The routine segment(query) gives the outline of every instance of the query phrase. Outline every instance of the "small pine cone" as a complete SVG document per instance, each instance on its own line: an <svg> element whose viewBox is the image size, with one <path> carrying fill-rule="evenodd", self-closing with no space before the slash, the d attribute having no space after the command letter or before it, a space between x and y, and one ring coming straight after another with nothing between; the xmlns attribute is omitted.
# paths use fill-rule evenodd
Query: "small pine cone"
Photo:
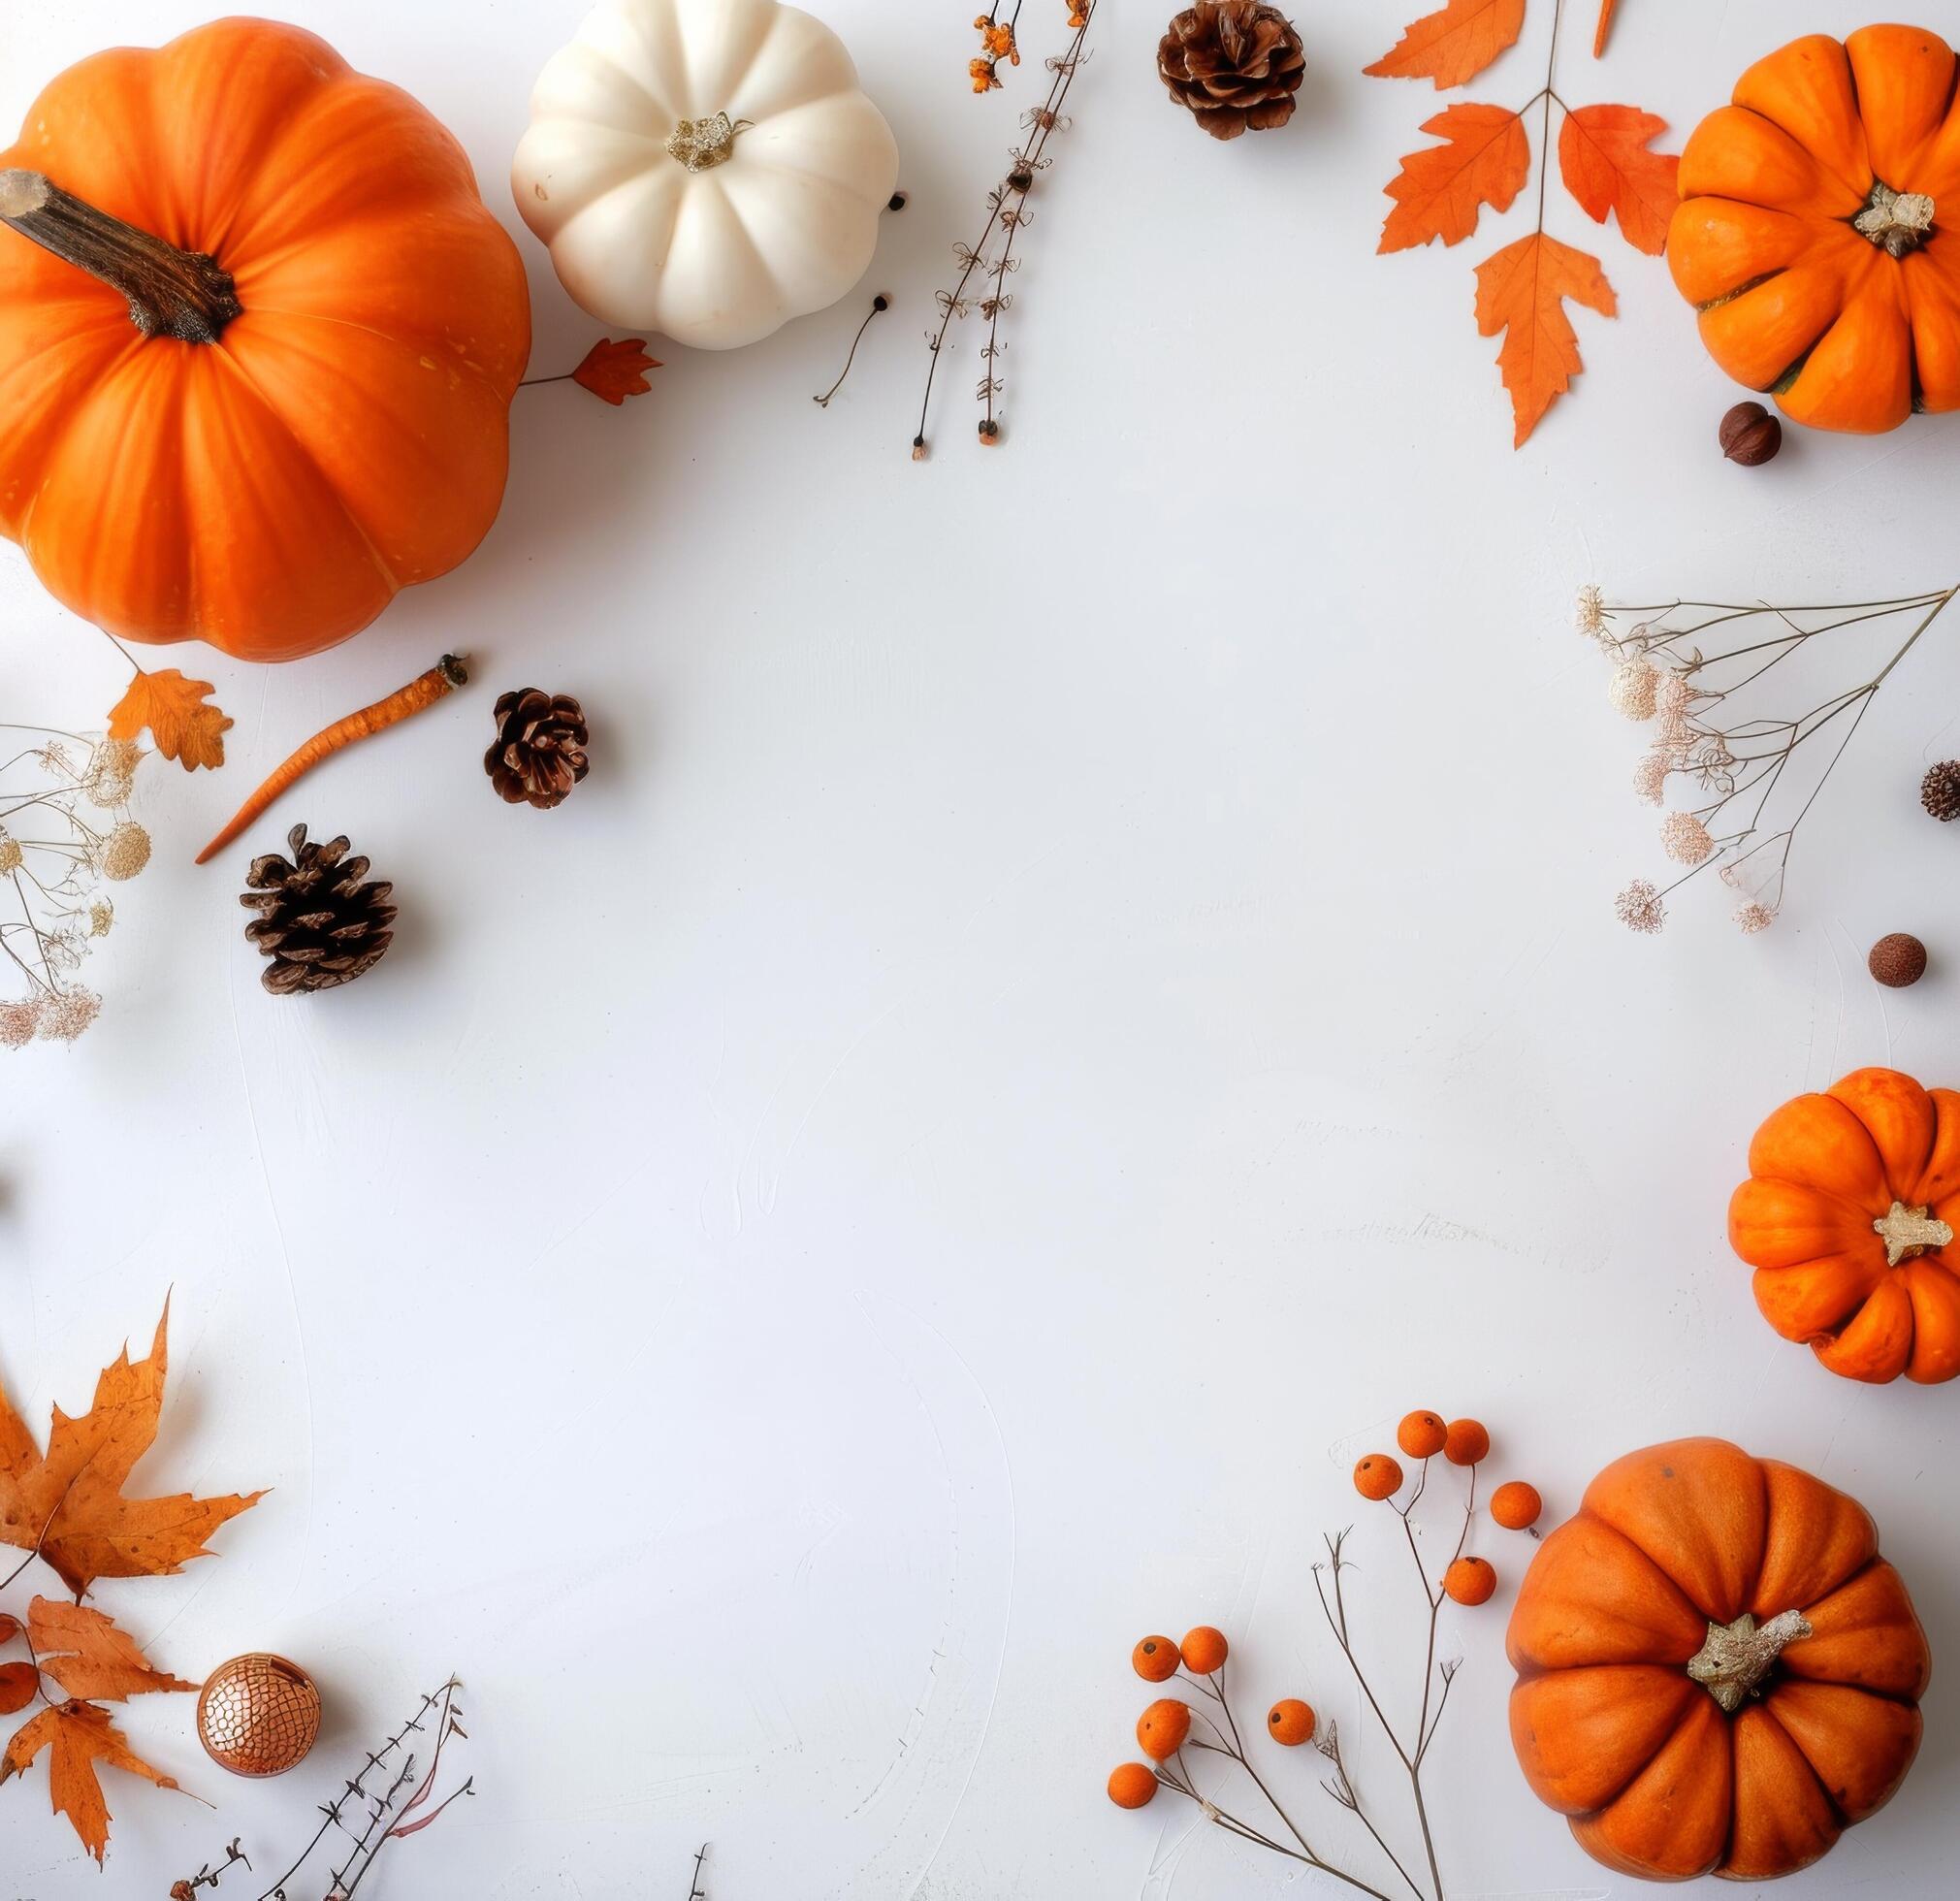
<svg viewBox="0 0 1960 1901"><path fill-rule="evenodd" d="M1934 764L1923 777L1921 790L1922 805L1929 815L1943 822L1949 822L1960 817L1960 761L1946 760Z"/></svg>
<svg viewBox="0 0 1960 1901"><path fill-rule="evenodd" d="M502 693L494 706L499 736L485 754L484 766L499 795L508 803L525 802L544 810L559 805L588 773L588 726L579 701L567 694L549 695L535 688Z"/></svg>
<svg viewBox="0 0 1960 1901"><path fill-rule="evenodd" d="M397 910L390 902L392 884L364 881L370 864L367 856L346 856L349 841L342 835L324 844L309 842L303 823L288 833L291 860L273 853L254 858L245 880L252 888L241 896L241 904L261 913L244 933L272 962L262 972L263 987L277 995L313 992L350 982L373 966L388 950Z"/></svg>
<svg viewBox="0 0 1960 1901"><path fill-rule="evenodd" d="M1253 0L1201 0L1172 19L1159 47L1159 72L1173 101L1187 107L1208 134L1223 141L1246 132L1284 125L1294 113L1305 66L1301 36L1275 7Z"/></svg>

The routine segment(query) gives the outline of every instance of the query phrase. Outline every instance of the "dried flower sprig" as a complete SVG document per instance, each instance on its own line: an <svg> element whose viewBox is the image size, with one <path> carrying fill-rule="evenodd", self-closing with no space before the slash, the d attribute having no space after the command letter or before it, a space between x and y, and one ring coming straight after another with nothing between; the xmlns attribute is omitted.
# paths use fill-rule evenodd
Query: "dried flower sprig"
<svg viewBox="0 0 1960 1901"><path fill-rule="evenodd" d="M0 1047L17 1048L34 1040L72 1042L90 1026L101 1010L100 994L73 980L95 940L109 934L115 913L102 884L125 882L141 873L150 858L150 835L129 813L135 772L145 755L132 740L80 735L44 727L9 725L0 730L39 739L0 763L0 950L23 992L0 998Z"/></svg>
<svg viewBox="0 0 1960 1901"><path fill-rule="evenodd" d="M241 1851L240 1838L235 1837L225 1850L225 1860L216 1863L207 1862L194 1876L175 1882L169 1891L169 1901L193 1901L197 1890L207 1887L216 1889L220 1885L222 1875L232 1867L241 1864L249 1874L251 1867L249 1860Z"/></svg>
<svg viewBox="0 0 1960 1901"><path fill-rule="evenodd" d="M696 1852L690 1880L690 1892L687 1901L707 1901L707 1892L701 1881L702 1870L709 1846L704 1843Z"/></svg>
<svg viewBox="0 0 1960 1901"><path fill-rule="evenodd" d="M1633 790L1646 804L1661 805L1671 787L1685 797L1661 822L1661 850L1685 871L1666 886L1636 878L1616 897L1616 913L1630 929L1651 935L1664 928L1669 895L1695 876L1714 868L1739 899L1733 920L1747 934L1766 928L1781 912L1796 835L1889 676L1960 591L1955 587L1868 602L1788 605L1684 600L1646 606L1608 605L1596 585L1580 590L1576 625L1613 666L1608 698L1625 718L1655 726L1649 747L1636 766ZM1888 658L1869 677L1857 678L1792 718L1757 714L1760 682L1817 639L1856 628L1882 628L1898 636ZM1703 638L1719 629L1716 652L1704 651Z"/></svg>
<svg viewBox="0 0 1960 1901"><path fill-rule="evenodd" d="M474 1794L472 1775L421 1814L436 1788L442 1752L450 1736L467 1741L458 1701L461 1682L454 1677L423 1696L415 1714L363 1758L362 1765L320 1809L323 1820L284 1872L256 1901L303 1901L303 1896L317 1895L319 1901L351 1901L387 1843L428 1829L458 1798ZM217 1886L217 1876L235 1860L251 1867L234 1841L228 1852L231 1860L173 1885L171 1901L187 1901L199 1885ZM417 1758L407 1748L408 1738L433 1732L434 1741L426 1771L419 1771ZM324 1872L314 1872L302 1884L322 1845L329 1843ZM347 1845L337 1866L333 1861L341 1844Z"/></svg>
<svg viewBox="0 0 1960 1901"><path fill-rule="evenodd" d="M1023 114L1021 123L1028 137L1010 152L1010 170L987 195L985 219L974 243L955 245L954 255L962 270L952 288L935 293L941 319L926 338L930 358L918 423L910 450L915 461L927 460L929 449L926 428L937 371L952 320L976 310L986 322L986 335L980 349L982 373L976 383L976 396L984 408L977 430L981 444L997 445L1002 435L997 402L1005 384L995 370L1006 347L1000 342L1000 318L1014 302L1006 281L1019 268L1014 249L1017 234L1032 220L1027 202L1038 177L1052 164L1046 150L1051 135L1070 124L1063 108L1085 58L1085 41L1095 14L1095 0L1082 0L1071 9L1067 48L1044 62L1051 80L1044 102ZM976 90L987 89L976 78ZM977 281L984 290L974 296Z"/></svg>
<svg viewBox="0 0 1960 1901"><path fill-rule="evenodd" d="M1420 1901L1444 1901L1445 1890L1428 1813L1423 1775L1462 1659L1436 1657L1444 1603L1480 1606L1496 1593L1497 1573L1485 1558L1464 1555L1477 1511L1478 1470L1490 1450L1489 1434L1475 1419L1447 1424L1434 1412L1408 1413L1397 1432L1401 1451L1422 1465L1404 1502L1401 1463L1386 1454L1367 1454L1355 1468L1354 1483L1360 1495L1396 1512L1427 1607L1422 1703L1412 1727L1400 1730L1390 1720L1359 1659L1350 1628L1344 1573L1355 1568L1345 1554L1349 1530L1327 1537L1328 1563L1314 1565L1315 1590L1335 1646L1407 1777L1427 1866L1427 1885L1410 1869L1415 1857L1397 1853L1353 1777L1338 1727L1296 1697L1273 1703L1265 1723L1269 1739L1289 1750L1310 1742L1331 1767L1320 1786L1333 1802L1355 1818L1393 1872L1373 1879L1402 1885ZM1333 1861L1310 1841L1252 1760L1226 1687L1229 1645L1222 1631L1201 1625L1180 1642L1153 1634L1132 1651L1132 1667L1145 1682L1167 1686L1173 1678L1207 1699L1208 1708L1165 1695L1150 1705L1137 1724L1138 1742L1148 1761L1122 1764L1109 1777L1109 1794L1119 1808L1142 1808L1163 1788L1192 1801L1205 1820L1236 1837L1324 1873L1361 1893L1389 1901L1387 1889ZM1413 1513L1428 1490L1430 1461L1438 1455L1467 1473L1462 1525L1439 1579L1431 1580ZM1218 1788L1201 1789L1185 1752L1214 1754L1248 1778L1271 1820L1253 1820L1221 1805ZM1536 1489L1516 1480L1494 1494L1490 1515L1505 1529L1530 1532L1543 1505Z"/></svg>

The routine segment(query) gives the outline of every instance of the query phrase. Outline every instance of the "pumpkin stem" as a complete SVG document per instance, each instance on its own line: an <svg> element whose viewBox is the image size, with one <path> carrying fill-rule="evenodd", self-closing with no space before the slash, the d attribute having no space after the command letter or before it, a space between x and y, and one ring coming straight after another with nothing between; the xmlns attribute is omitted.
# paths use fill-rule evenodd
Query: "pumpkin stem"
<svg viewBox="0 0 1960 1901"><path fill-rule="evenodd" d="M0 169L0 220L58 257L92 275L127 299L131 322L145 338L167 337L193 343L215 342L226 324L241 312L232 276L208 256L184 251L163 240L106 213L68 193L37 172Z"/></svg>
<svg viewBox="0 0 1960 1901"><path fill-rule="evenodd" d="M1910 1208L1895 1199L1887 1214L1873 1221L1873 1229L1886 1243L1887 1267L1896 1267L1905 1259L1915 1258L1932 1248L1944 1246L1954 1239L1953 1230L1944 1220L1929 1216L1927 1207Z"/></svg>
<svg viewBox="0 0 1960 1901"><path fill-rule="evenodd" d="M731 120L727 113L720 112L709 117L694 119L682 118L666 142L665 150L691 174L722 164L730 156L737 133L750 128L750 120Z"/></svg>
<svg viewBox="0 0 1960 1901"><path fill-rule="evenodd" d="M1758 1627L1752 1615L1747 1612L1727 1627L1710 1621L1705 1647L1686 1665L1688 1676L1708 1689L1723 1712L1732 1714L1749 1698L1760 1694L1760 1686L1787 1643L1813 1636L1813 1627L1799 1612L1789 1609Z"/></svg>
<svg viewBox="0 0 1960 1901"><path fill-rule="evenodd" d="M1902 258L1921 244L1934 225L1935 200L1923 193L1900 193L1875 180L1866 208L1851 220L1855 229L1876 245L1883 248L1893 257Z"/></svg>

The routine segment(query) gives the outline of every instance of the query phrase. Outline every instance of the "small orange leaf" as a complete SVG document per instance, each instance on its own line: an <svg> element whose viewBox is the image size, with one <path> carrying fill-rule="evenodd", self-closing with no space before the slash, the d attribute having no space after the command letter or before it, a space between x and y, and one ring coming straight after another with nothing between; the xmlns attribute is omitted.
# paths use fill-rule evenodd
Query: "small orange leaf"
<svg viewBox="0 0 1960 1901"><path fill-rule="evenodd" d="M1529 177L1529 143L1519 114L1509 109L1478 104L1455 105L1425 122L1421 130L1447 143L1404 155L1400 174L1384 190L1397 204L1385 221L1377 251L1387 253L1426 244L1439 237L1450 246L1474 233L1483 204L1500 212L1508 209Z"/></svg>
<svg viewBox="0 0 1960 1901"><path fill-rule="evenodd" d="M66 1815L88 1852L101 1863L107 1842L111 1815L95 1774L96 1764L106 1763L144 1778L162 1788L176 1789L179 1785L136 1756L106 1712L91 1704L73 1700L44 1709L15 1733L0 1759L0 1783L26 1771L44 1749L50 1749L49 1788L52 1810Z"/></svg>
<svg viewBox="0 0 1960 1901"><path fill-rule="evenodd" d="M613 406L621 406L627 398L647 393L651 387L645 372L663 366L647 354L644 339L614 340L605 338L594 344L571 375L573 380Z"/></svg>
<svg viewBox="0 0 1960 1901"><path fill-rule="evenodd" d="M34 1698L38 1689L38 1673L33 1663L25 1661L13 1661L0 1666L0 1715L14 1714Z"/></svg>
<svg viewBox="0 0 1960 1901"><path fill-rule="evenodd" d="M1569 191L1594 222L1604 223L1609 211L1617 213L1623 234L1637 248L1653 256L1664 251L1669 225L1680 199L1677 184L1680 156L1649 150L1652 140L1667 129L1666 121L1633 107L1595 104L1568 112L1561 129L1558 149L1561 174Z"/></svg>
<svg viewBox="0 0 1960 1901"><path fill-rule="evenodd" d="M1481 335L1505 335L1497 359L1505 388L1512 395L1515 422L1514 445L1521 445L1583 366L1575 335L1562 304L1570 298L1609 317L1617 315L1616 297L1596 259L1537 232L1514 242L1477 268L1476 315Z"/></svg>
<svg viewBox="0 0 1960 1901"><path fill-rule="evenodd" d="M1449 0L1440 10L1411 22L1395 48L1365 72L1371 77L1431 79L1438 90L1462 84L1487 68L1518 40L1525 20L1526 0Z"/></svg>
<svg viewBox="0 0 1960 1901"><path fill-rule="evenodd" d="M1617 0L1602 0L1596 27L1592 53L1595 58L1602 57L1610 37L1617 4Z"/></svg>
<svg viewBox="0 0 1960 1901"><path fill-rule="evenodd" d="M235 723L216 706L202 703L213 690L212 682L187 679L178 669L170 668L153 671L139 670L122 698L112 708L107 719L110 738L132 741L147 725L160 755L179 761L186 771L222 766L224 757L222 735Z"/></svg>
<svg viewBox="0 0 1960 1901"><path fill-rule="evenodd" d="M41 1669L73 1697L117 1700L152 1692L192 1690L198 1686L154 1669L133 1639L102 1612L80 1605L35 1597L29 1605L28 1637Z"/></svg>

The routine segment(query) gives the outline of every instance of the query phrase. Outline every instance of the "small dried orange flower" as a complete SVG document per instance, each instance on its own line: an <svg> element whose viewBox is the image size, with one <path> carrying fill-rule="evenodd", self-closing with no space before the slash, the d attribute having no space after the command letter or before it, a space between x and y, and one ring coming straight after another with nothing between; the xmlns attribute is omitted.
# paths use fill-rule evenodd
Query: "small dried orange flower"
<svg viewBox="0 0 1960 1901"><path fill-rule="evenodd" d="M1353 1478L1356 1489L1364 1498L1376 1501L1388 1499L1400 1488L1403 1476L1399 1464L1386 1454L1370 1454L1364 1457L1354 1468Z"/></svg>
<svg viewBox="0 0 1960 1901"><path fill-rule="evenodd" d="M1137 1724L1137 1735L1140 1749L1154 1761L1162 1761L1175 1755L1187 1739L1191 1727L1192 1713L1190 1707L1180 1700L1167 1698L1154 1701L1143 1713Z"/></svg>
<svg viewBox="0 0 1960 1901"><path fill-rule="evenodd" d="M1312 1741L1316 1724L1315 1714L1308 1704L1297 1698L1287 1698L1275 1703L1269 1713L1268 1722L1269 1734L1278 1743L1286 1747L1298 1747Z"/></svg>
<svg viewBox="0 0 1960 1901"><path fill-rule="evenodd" d="M1444 1592L1457 1603L1468 1606L1480 1605L1489 1600L1496 1589L1497 1579L1494 1567L1484 1559L1464 1556L1454 1561L1446 1571L1443 1583Z"/></svg>
<svg viewBox="0 0 1960 1901"><path fill-rule="evenodd" d="M1414 1411L1404 1416L1398 1429L1398 1443L1403 1453L1411 1458L1426 1459L1443 1451L1446 1439L1446 1429L1441 1417L1432 1411Z"/></svg>
<svg viewBox="0 0 1960 1901"><path fill-rule="evenodd" d="M1210 1675L1223 1667L1229 1654L1229 1646L1225 1635L1213 1627L1200 1626L1187 1632L1180 1647L1183 1665L1195 1675Z"/></svg>
<svg viewBox="0 0 1960 1901"><path fill-rule="evenodd" d="M1179 1648L1173 1640L1162 1635L1150 1635L1140 1641L1133 1649L1132 1661L1137 1675L1147 1682L1161 1683L1175 1674L1181 1663Z"/></svg>
<svg viewBox="0 0 1960 1901"><path fill-rule="evenodd" d="M1537 1521L1543 1509L1541 1497L1537 1490L1526 1482L1511 1481L1498 1487L1492 1497L1490 1503L1491 1514L1494 1522L1506 1529L1522 1530L1527 1529Z"/></svg>
<svg viewBox="0 0 1960 1901"><path fill-rule="evenodd" d="M1130 1810L1141 1809L1153 1801L1159 1786L1156 1774L1146 1763L1128 1762L1117 1766L1110 1774L1108 1785L1109 1798L1119 1807Z"/></svg>
<svg viewBox="0 0 1960 1901"><path fill-rule="evenodd" d="M1451 1422L1447 1429L1443 1450L1448 1462L1460 1466L1474 1466L1488 1456L1490 1449L1490 1436L1485 1427L1475 1419L1465 1418Z"/></svg>

